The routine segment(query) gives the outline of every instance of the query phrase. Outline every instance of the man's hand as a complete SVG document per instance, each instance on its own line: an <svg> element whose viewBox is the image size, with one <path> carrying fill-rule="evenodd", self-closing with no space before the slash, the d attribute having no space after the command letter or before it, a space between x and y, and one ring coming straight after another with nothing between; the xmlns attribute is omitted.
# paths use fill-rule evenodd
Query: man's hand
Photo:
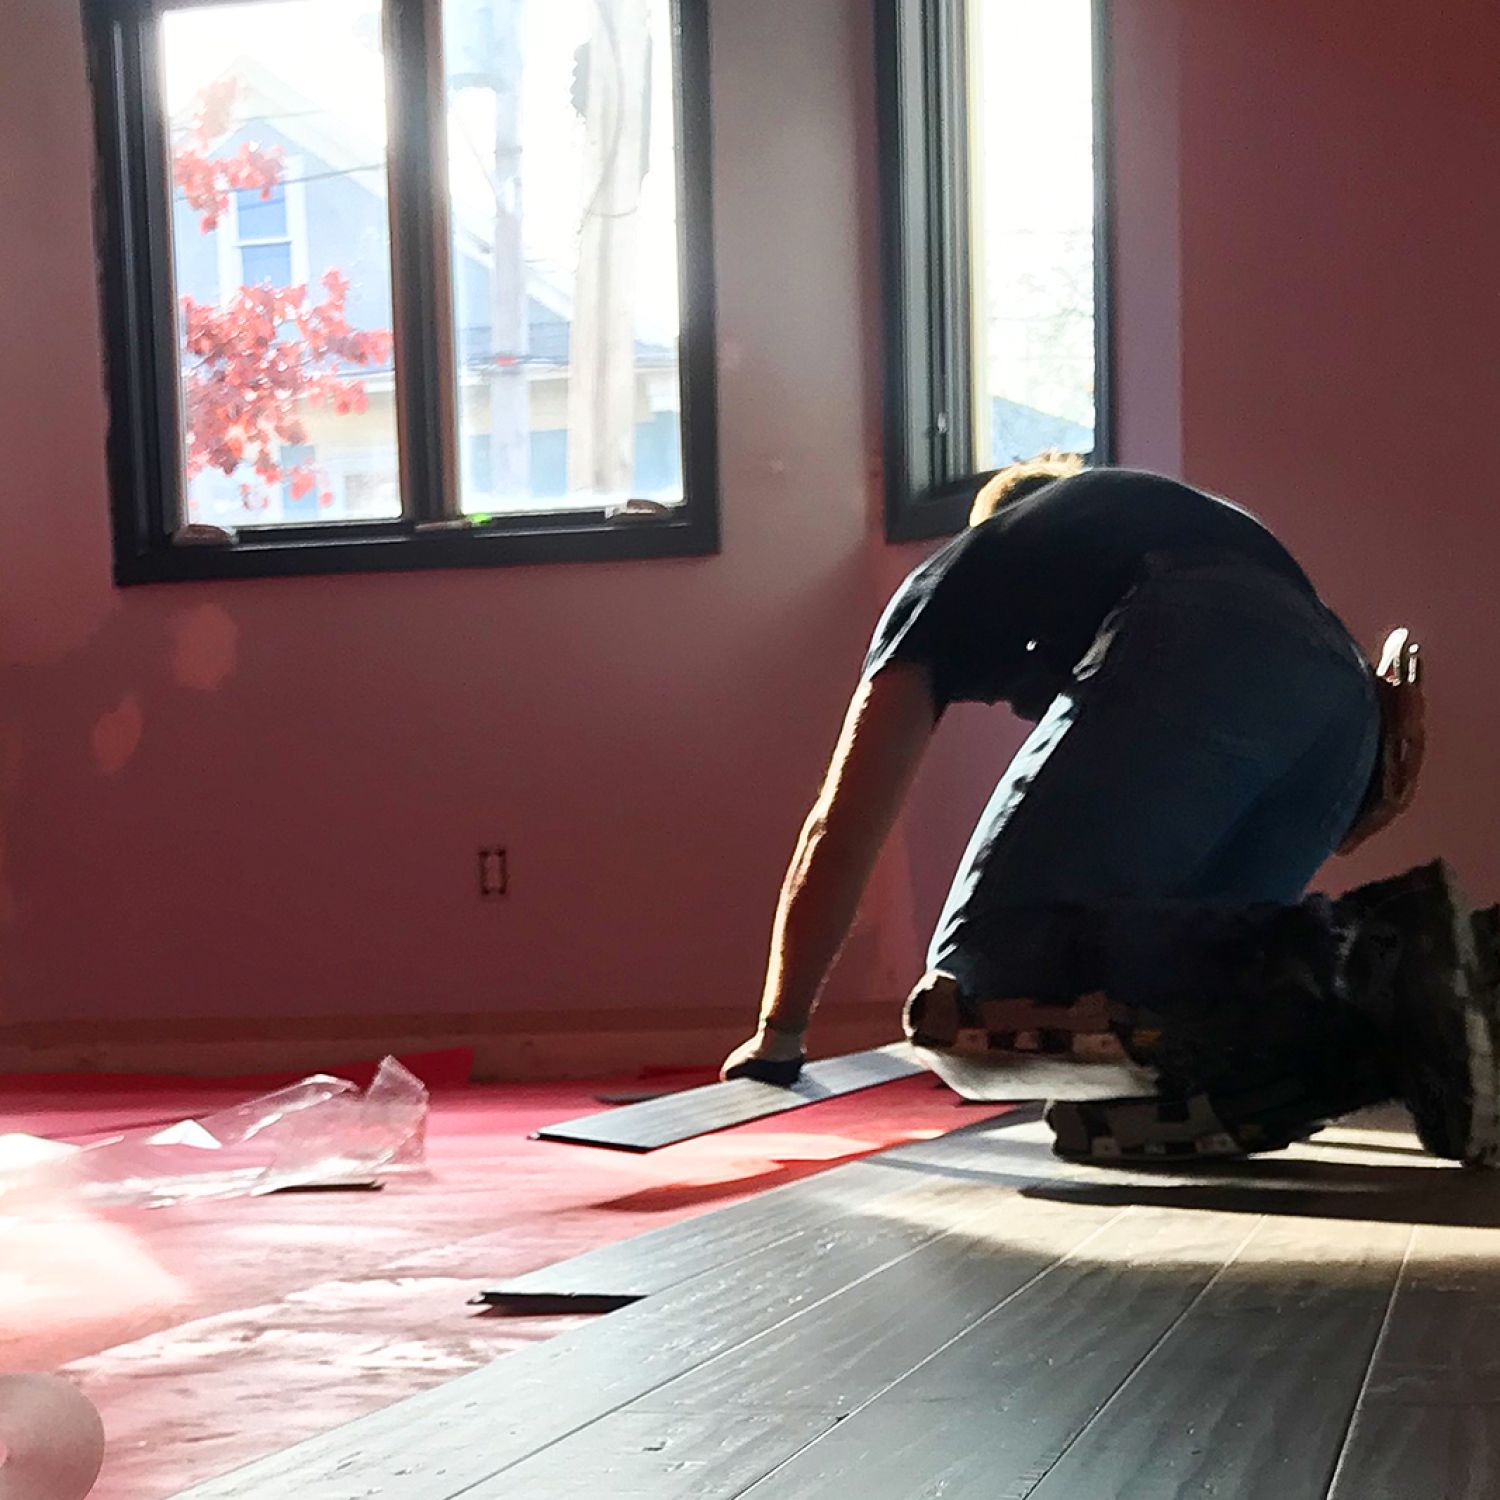
<svg viewBox="0 0 1500 1500"><path fill-rule="evenodd" d="M731 1052L720 1069L721 1079L747 1078L788 1087L797 1081L805 1059L803 1031L777 1030L762 1024L753 1037Z"/></svg>

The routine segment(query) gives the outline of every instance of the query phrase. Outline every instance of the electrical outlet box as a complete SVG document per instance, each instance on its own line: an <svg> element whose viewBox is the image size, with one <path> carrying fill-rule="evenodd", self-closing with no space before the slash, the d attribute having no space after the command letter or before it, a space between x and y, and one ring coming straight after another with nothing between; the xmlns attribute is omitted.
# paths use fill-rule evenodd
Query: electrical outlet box
<svg viewBox="0 0 1500 1500"><path fill-rule="evenodd" d="M478 889L481 899L495 899L508 895L508 857L506 848L502 846L481 847L478 851Z"/></svg>

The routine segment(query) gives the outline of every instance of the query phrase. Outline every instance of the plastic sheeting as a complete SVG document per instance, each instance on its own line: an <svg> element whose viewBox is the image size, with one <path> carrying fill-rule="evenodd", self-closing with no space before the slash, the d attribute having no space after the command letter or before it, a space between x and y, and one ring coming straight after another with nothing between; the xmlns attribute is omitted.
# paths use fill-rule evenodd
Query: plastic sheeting
<svg viewBox="0 0 1500 1500"><path fill-rule="evenodd" d="M379 1181L393 1175L424 1170L428 1093L423 1083L393 1057L385 1058L367 1090L334 1076L314 1075L285 1088L197 1118L125 1132L83 1147L9 1152L10 1166L0 1158L0 1212L13 1212L25 1201L64 1197L91 1207L165 1206L173 1203L263 1194L291 1188L333 1187Z"/></svg>

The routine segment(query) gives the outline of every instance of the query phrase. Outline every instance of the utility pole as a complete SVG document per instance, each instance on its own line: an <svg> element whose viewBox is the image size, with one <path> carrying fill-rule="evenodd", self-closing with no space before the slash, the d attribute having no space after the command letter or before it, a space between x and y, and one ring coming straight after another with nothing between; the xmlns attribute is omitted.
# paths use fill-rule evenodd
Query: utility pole
<svg viewBox="0 0 1500 1500"><path fill-rule="evenodd" d="M647 146L650 57L649 0L596 0L593 32L587 50L584 115L586 126L579 256L570 347L568 473L570 491L612 501L627 499L632 491L636 392L634 306L638 217Z"/></svg>

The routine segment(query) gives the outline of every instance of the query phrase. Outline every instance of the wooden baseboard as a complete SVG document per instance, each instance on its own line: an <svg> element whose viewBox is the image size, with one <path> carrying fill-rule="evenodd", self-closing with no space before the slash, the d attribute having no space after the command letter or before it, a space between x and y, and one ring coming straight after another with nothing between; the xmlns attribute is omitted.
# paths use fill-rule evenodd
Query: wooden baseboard
<svg viewBox="0 0 1500 1500"><path fill-rule="evenodd" d="M239 1020L208 1019L146 1022L49 1022L0 1027L0 1073L159 1073L206 1077L289 1071L320 1072L387 1054L409 1054L472 1047L474 1081L532 1081L630 1074L647 1067L712 1066L749 1033L754 1017L737 1008L680 1008L645 1016L612 1010L518 1012L505 1015L451 1014L363 1017L309 1017L260 1019L252 1027ZM900 1037L900 1001L832 1005L819 1015L812 1040L814 1055L829 1055L880 1045Z"/></svg>

